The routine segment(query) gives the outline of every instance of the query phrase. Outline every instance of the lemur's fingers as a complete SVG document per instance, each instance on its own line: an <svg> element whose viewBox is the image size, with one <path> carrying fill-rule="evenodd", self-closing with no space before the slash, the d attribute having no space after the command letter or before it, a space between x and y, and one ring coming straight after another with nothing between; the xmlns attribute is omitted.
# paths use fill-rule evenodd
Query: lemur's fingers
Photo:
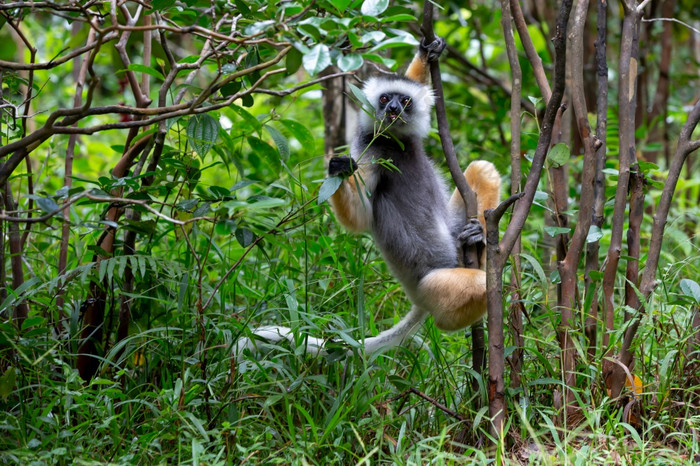
<svg viewBox="0 0 700 466"><path fill-rule="evenodd" d="M438 59L445 48L446 44L445 40L441 37L435 35L435 40L427 44L425 37L421 40L420 47L422 51L426 52L427 56L427 60L430 62L434 61Z"/></svg>
<svg viewBox="0 0 700 466"><path fill-rule="evenodd" d="M482 225L476 218L472 218L464 227L462 231L458 236L458 240L461 244L469 246L482 243L485 241L485 237Z"/></svg>
<svg viewBox="0 0 700 466"><path fill-rule="evenodd" d="M350 157L344 156L340 156L331 158L329 162L328 172L330 176L348 176L353 174L357 170L358 166L354 159Z"/></svg>

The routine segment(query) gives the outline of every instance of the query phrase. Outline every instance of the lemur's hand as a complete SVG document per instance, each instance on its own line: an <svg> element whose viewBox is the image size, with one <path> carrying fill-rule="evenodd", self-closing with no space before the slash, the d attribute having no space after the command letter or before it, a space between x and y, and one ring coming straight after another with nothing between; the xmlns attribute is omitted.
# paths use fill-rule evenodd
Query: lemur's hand
<svg viewBox="0 0 700 466"><path fill-rule="evenodd" d="M354 159L350 157L346 156L339 156L337 157L332 157L329 162L328 172L329 176L338 176L347 177L353 174L357 170L358 166Z"/></svg>
<svg viewBox="0 0 700 466"><path fill-rule="evenodd" d="M446 47L446 43L444 39L438 36L435 36L435 40L428 44L426 41L425 36L421 41L420 45L420 49L427 54L427 58L428 62L430 62L438 60L441 54Z"/></svg>
<svg viewBox="0 0 700 466"><path fill-rule="evenodd" d="M462 231L457 238L462 248L473 246L476 246L478 258L481 256L485 246L485 237L482 225L477 219L473 218L472 217L464 227Z"/></svg>

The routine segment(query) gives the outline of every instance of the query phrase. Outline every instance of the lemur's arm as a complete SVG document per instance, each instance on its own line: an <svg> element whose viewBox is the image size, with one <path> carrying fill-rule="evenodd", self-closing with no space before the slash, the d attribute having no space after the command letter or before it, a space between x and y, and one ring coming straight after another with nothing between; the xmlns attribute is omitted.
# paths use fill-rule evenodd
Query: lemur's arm
<svg viewBox="0 0 700 466"><path fill-rule="evenodd" d="M438 59L442 52L446 46L444 39L440 37L436 37L434 41L428 44L426 42L425 38L422 39L417 53L406 71L405 76L415 81L422 83L427 83L430 70L429 63Z"/></svg>
<svg viewBox="0 0 700 466"><path fill-rule="evenodd" d="M352 232L358 233L371 230L372 214L371 200L368 196L376 185L374 167L368 163L359 165L350 157L345 156L331 158L328 170L329 176L341 176L345 177L337 191L329 198L337 219L345 228Z"/></svg>

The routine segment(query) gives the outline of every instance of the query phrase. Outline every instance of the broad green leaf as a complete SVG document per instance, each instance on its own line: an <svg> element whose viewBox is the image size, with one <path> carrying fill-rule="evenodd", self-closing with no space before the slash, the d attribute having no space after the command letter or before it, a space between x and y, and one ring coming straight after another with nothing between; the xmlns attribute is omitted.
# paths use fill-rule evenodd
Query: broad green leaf
<svg viewBox="0 0 700 466"><path fill-rule="evenodd" d="M396 60L389 58L379 54L373 53L363 53L362 56L364 59L378 63L379 63L390 69L395 69L397 63Z"/></svg>
<svg viewBox="0 0 700 466"><path fill-rule="evenodd" d="M153 0L152 5L153 9L158 10L162 10L166 8L168 8L174 5L175 4L175 0Z"/></svg>
<svg viewBox="0 0 700 466"><path fill-rule="evenodd" d="M267 130L274 142L283 160L288 160L290 153L289 143L286 137L279 131L271 125L265 125L265 129Z"/></svg>
<svg viewBox="0 0 700 466"><path fill-rule="evenodd" d="M198 199L187 199L180 202L176 205L176 209L180 211L190 211L196 207L199 201Z"/></svg>
<svg viewBox="0 0 700 466"><path fill-rule="evenodd" d="M53 199L46 197L36 196L35 199L37 204L40 209L46 213L51 213L57 211L60 207Z"/></svg>
<svg viewBox="0 0 700 466"><path fill-rule="evenodd" d="M0 378L0 397L5 400L12 392L14 388L16 380L16 372L14 366L10 366L4 373Z"/></svg>
<svg viewBox="0 0 700 466"><path fill-rule="evenodd" d="M249 229L245 228L238 228L235 233L235 236L239 244L244 248L249 246L254 240L254 234Z"/></svg>
<svg viewBox="0 0 700 466"><path fill-rule="evenodd" d="M221 68L221 72L225 75L233 73L237 70L237 66L236 63L225 63Z"/></svg>
<svg viewBox="0 0 700 466"><path fill-rule="evenodd" d="M187 128L187 133L188 141L201 158L204 158L216 141L218 137L220 126L219 122L209 114L191 115Z"/></svg>
<svg viewBox="0 0 700 466"><path fill-rule="evenodd" d="M379 20L383 23L409 22L416 22L417 18L410 14L400 14L396 15L383 17Z"/></svg>
<svg viewBox="0 0 700 466"><path fill-rule="evenodd" d="M359 40L363 45L367 45L371 42L377 43L383 40L386 36L385 32L379 31L371 31L367 33L362 35Z"/></svg>
<svg viewBox="0 0 700 466"><path fill-rule="evenodd" d="M369 16L377 16L386 10L389 4L389 0L365 0L361 7L361 14Z"/></svg>
<svg viewBox="0 0 700 466"><path fill-rule="evenodd" d="M309 53L304 55L302 59L304 67L309 74L313 76L319 73L332 64L331 61L329 48L324 44L318 44L312 48Z"/></svg>
<svg viewBox="0 0 700 466"><path fill-rule="evenodd" d="M570 232L571 230L570 228L560 227L556 227L546 226L545 228L544 226L544 231L552 237L554 237L560 234L566 234Z"/></svg>
<svg viewBox="0 0 700 466"><path fill-rule="evenodd" d="M604 236L603 235L601 228L596 225L591 225L589 229L589 230L586 241L588 243L592 243L597 241Z"/></svg>
<svg viewBox="0 0 700 466"><path fill-rule="evenodd" d="M331 0L331 3L337 11L341 14L342 14L346 11L353 0Z"/></svg>
<svg viewBox="0 0 700 466"><path fill-rule="evenodd" d="M286 119L282 119L280 122L302 146L307 151L313 151L315 146L315 140L311 132L302 124L294 120Z"/></svg>
<svg viewBox="0 0 700 466"><path fill-rule="evenodd" d="M285 66L289 75L296 73L300 67L302 63L302 53L298 50L296 48L292 48L289 52L285 58Z"/></svg>
<svg viewBox="0 0 700 466"><path fill-rule="evenodd" d="M337 62L338 66L341 70L346 72L355 70L361 67L364 61L361 55L353 53L347 55L343 55L339 58Z"/></svg>
<svg viewBox="0 0 700 466"><path fill-rule="evenodd" d="M129 70L137 72L144 73L157 78L164 80L164 76L159 71L154 68L150 67L140 64L133 63L128 66Z"/></svg>
<svg viewBox="0 0 700 466"><path fill-rule="evenodd" d="M680 283L680 287L684 295L685 295L694 300L696 304L700 304L700 285L693 280L689 279L682 279Z"/></svg>
<svg viewBox="0 0 700 466"><path fill-rule="evenodd" d="M336 176L325 178L319 190L318 201L317 201L319 205L323 203L329 199L337 190L341 184L343 180L343 178Z"/></svg>
<svg viewBox="0 0 700 466"><path fill-rule="evenodd" d="M561 166L565 164L569 161L570 157L570 151L568 147L565 143L558 143L550 149L547 155L547 159L552 166L556 168Z"/></svg>
<svg viewBox="0 0 700 466"><path fill-rule="evenodd" d="M262 124L253 115L243 108L236 105L232 105L228 107L241 117L250 128L252 131L259 132L262 128ZM232 134L233 137L238 135Z"/></svg>
<svg viewBox="0 0 700 466"><path fill-rule="evenodd" d="M411 35L404 35L397 37L393 37L380 42L369 50L369 53L376 52L382 50L400 47L413 46L418 45L418 41Z"/></svg>
<svg viewBox="0 0 700 466"><path fill-rule="evenodd" d="M219 89L222 96L228 97L237 93L241 89L242 85L241 80L234 80L227 83Z"/></svg>
<svg viewBox="0 0 700 466"><path fill-rule="evenodd" d="M270 164L272 168L279 169L281 166L279 154L274 148L264 141L256 137L250 137L246 138L251 148L256 155L260 156Z"/></svg>

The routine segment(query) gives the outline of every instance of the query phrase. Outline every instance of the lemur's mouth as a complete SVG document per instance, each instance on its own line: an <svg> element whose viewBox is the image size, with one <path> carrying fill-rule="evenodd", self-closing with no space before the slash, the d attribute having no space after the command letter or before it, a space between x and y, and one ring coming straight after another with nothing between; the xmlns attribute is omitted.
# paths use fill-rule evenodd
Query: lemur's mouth
<svg viewBox="0 0 700 466"><path fill-rule="evenodd" d="M396 120L399 116L398 114L388 113L387 116L392 122Z"/></svg>

